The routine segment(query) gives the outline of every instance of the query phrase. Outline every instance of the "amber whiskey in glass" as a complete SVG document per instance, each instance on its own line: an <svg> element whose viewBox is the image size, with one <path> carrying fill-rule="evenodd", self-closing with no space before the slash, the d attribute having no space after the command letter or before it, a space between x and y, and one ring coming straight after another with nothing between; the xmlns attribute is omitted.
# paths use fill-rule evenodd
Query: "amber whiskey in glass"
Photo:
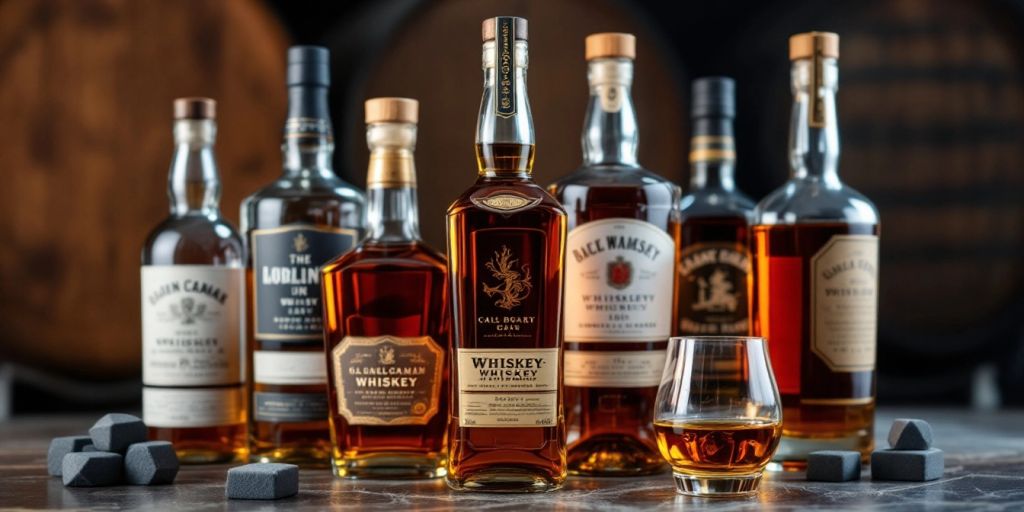
<svg viewBox="0 0 1024 512"><path fill-rule="evenodd" d="M289 49L287 75L289 110L284 132L284 172L277 180L244 200L240 212L249 249L247 272L248 326L248 368L251 383L249 437L250 460L293 463L309 466L327 466L332 452L328 425L327 374L324 360L320 266L352 248L362 237L365 214L364 194L338 178L332 169L333 138L328 108L329 54L325 48L300 46Z"/></svg>
<svg viewBox="0 0 1024 512"><path fill-rule="evenodd" d="M447 484L454 489L499 492L536 492L558 489L566 478L565 422L562 407L561 360L561 308L566 219L562 206L531 178L534 153L534 134L526 88L527 42L526 19L501 17L483 21L484 88L477 128L478 180L449 207L447 217L453 324L452 398L450 408Z"/></svg>
<svg viewBox="0 0 1024 512"><path fill-rule="evenodd" d="M671 333L675 244L669 230L681 194L678 186L639 165L637 158L638 134L636 115L630 94L635 54L635 38L632 34L602 33L586 37L590 99L582 133L583 161L581 167L548 187L566 209L568 224L566 269L564 378L569 431L568 466L570 473L594 476L625 476L651 474L667 469L659 453L652 425L654 402L663 367L667 340Z"/></svg>

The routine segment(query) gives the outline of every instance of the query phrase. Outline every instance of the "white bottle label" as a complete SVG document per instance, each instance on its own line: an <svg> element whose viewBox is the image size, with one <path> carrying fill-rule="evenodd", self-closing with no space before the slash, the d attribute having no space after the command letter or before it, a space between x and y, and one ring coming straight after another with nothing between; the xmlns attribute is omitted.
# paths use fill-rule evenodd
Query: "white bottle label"
<svg viewBox="0 0 1024 512"><path fill-rule="evenodd" d="M567 350L564 354L564 363L565 367L564 380L565 385L576 387L607 387L626 388L655 387L659 385L665 363L666 350L650 351L619 351L615 352Z"/></svg>
<svg viewBox="0 0 1024 512"><path fill-rule="evenodd" d="M277 385L315 385L327 383L326 357L321 351L293 351L289 352L277 351L253 351L253 378L255 383Z"/></svg>
<svg viewBox="0 0 1024 512"><path fill-rule="evenodd" d="M237 387L194 389L143 388L143 420L148 426L168 428L191 428L233 425L244 423L243 393L244 387Z"/></svg>
<svg viewBox="0 0 1024 512"><path fill-rule="evenodd" d="M243 269L208 265L169 265L165 266L143 266L141 271L142 291L142 347L143 384L153 386L201 386L242 383L241 351L243 278Z"/></svg>
<svg viewBox="0 0 1024 512"><path fill-rule="evenodd" d="M571 342L639 342L664 341L670 336L675 242L667 233L650 223L634 219L617 218L588 222L577 227L568 234L567 246L565 294L565 340Z"/></svg>

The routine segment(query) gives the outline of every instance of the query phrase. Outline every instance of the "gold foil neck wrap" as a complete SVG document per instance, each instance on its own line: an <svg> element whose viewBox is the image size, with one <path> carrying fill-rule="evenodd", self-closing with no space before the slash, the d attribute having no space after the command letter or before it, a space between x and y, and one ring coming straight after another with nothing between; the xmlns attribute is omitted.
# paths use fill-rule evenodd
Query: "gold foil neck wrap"
<svg viewBox="0 0 1024 512"><path fill-rule="evenodd" d="M706 135L692 136L689 158L690 163L707 162L731 162L736 160L735 151L734 138L730 136Z"/></svg>
<svg viewBox="0 0 1024 512"><path fill-rule="evenodd" d="M391 122L398 123L418 123L418 109L419 103L416 99L393 97L380 97L366 100L365 105L365 121L367 124Z"/></svg>
<svg viewBox="0 0 1024 512"><path fill-rule="evenodd" d="M789 54L790 60L806 59L818 57L839 59L839 35L829 32L812 32L792 35L789 40Z"/></svg>
<svg viewBox="0 0 1024 512"><path fill-rule="evenodd" d="M597 33L586 36L585 43L585 57L588 61L601 58L620 58L635 59L636 53L636 39L634 35L626 33Z"/></svg>
<svg viewBox="0 0 1024 512"><path fill-rule="evenodd" d="M484 42L496 39L496 34L497 18L487 18L482 23L482 39ZM528 41L528 23L525 18L517 17L513 17L515 29L514 40Z"/></svg>
<svg viewBox="0 0 1024 512"><path fill-rule="evenodd" d="M380 149L372 152L368 166L367 183L367 188L391 188L416 187L416 178L413 151L402 149Z"/></svg>

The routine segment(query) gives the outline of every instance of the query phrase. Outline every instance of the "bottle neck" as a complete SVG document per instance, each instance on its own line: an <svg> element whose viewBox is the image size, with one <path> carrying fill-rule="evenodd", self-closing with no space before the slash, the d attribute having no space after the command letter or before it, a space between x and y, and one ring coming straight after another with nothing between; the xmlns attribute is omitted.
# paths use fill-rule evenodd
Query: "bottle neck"
<svg viewBox="0 0 1024 512"><path fill-rule="evenodd" d="M703 189L729 191L734 191L735 148L732 119L730 117L703 117L693 119L694 127L690 152L691 174L690 184L692 189Z"/></svg>
<svg viewBox="0 0 1024 512"><path fill-rule="evenodd" d="M818 57L814 59L802 59L794 61L792 67L792 89L794 97L789 144L790 161L793 177L800 179L821 180L826 186L837 187L841 185L837 170L840 151L835 101L838 79L838 68L836 59Z"/></svg>
<svg viewBox="0 0 1024 512"><path fill-rule="evenodd" d="M416 180L414 154L417 132L415 123L375 123L367 127L367 141L371 152L367 176L368 198L368 237L370 241L390 243L412 242L420 239L416 193Z"/></svg>
<svg viewBox="0 0 1024 512"><path fill-rule="evenodd" d="M588 79L590 87L590 95L582 137L583 156L585 165L616 164L632 167L637 167L638 129L636 115L631 96L631 88L633 77L633 60L624 59L598 59L588 62Z"/></svg>
<svg viewBox="0 0 1024 512"><path fill-rule="evenodd" d="M198 214L203 215L219 215L220 183L213 148L216 135L216 125L214 120L176 120L174 124L174 136L176 147L169 174L168 193L171 213L178 216Z"/></svg>
<svg viewBox="0 0 1024 512"><path fill-rule="evenodd" d="M296 178L333 178L332 159L334 147L332 127L328 107L328 91L326 87L298 85L289 87L289 104L288 117L285 124L283 145L284 161L283 169L285 176Z"/></svg>
<svg viewBox="0 0 1024 512"><path fill-rule="evenodd" d="M479 176L488 177L507 177L528 178L532 170L535 139L533 124L526 84L526 73L528 61L527 45L525 41L511 41L499 36L497 40L487 41L483 46L484 87L478 120L476 141Z"/></svg>

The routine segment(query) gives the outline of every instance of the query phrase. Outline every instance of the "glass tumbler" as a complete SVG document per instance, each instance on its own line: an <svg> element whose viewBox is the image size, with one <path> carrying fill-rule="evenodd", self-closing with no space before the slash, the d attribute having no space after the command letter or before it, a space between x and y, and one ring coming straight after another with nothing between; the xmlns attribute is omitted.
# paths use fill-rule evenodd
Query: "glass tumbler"
<svg viewBox="0 0 1024 512"><path fill-rule="evenodd" d="M703 497L744 495L756 492L764 469L777 449L781 435L781 408L779 395L764 339L753 337L695 336L669 339L666 363L656 399L654 424L660 452L672 467L677 491L682 494Z"/></svg>

